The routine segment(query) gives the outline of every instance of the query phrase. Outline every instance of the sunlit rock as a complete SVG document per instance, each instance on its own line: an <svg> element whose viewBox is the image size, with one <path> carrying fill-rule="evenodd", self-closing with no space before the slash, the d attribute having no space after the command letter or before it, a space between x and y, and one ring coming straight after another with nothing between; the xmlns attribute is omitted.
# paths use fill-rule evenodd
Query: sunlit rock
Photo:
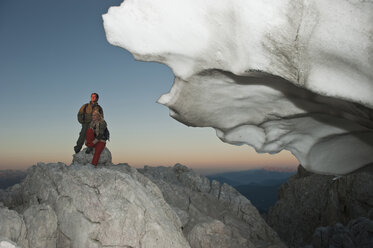
<svg viewBox="0 0 373 248"><path fill-rule="evenodd" d="M16 202L7 201L19 212L0 207L0 236L5 237L25 248L41 247L45 248L54 247L147 247L186 248L190 247L181 230L181 222L175 213L165 201L158 187L148 179L126 164L94 168L93 166L86 166L75 164L68 166L62 163L39 163L28 170L28 175L18 188L11 188L7 189L18 191L17 195L21 195L21 200Z"/></svg>
<svg viewBox="0 0 373 248"><path fill-rule="evenodd" d="M291 151L308 171L326 174L346 174L373 162L373 43L373 2L352 0L268 0L264 1L240 0L231 1L227 0L126 0L119 6L113 7L103 16L106 35L110 43L128 50L139 60L160 62L169 66L175 75L175 81L169 93L162 96L158 102L169 107L171 117L189 126L213 127L222 141L237 145L248 144L261 153L276 153L284 149Z"/></svg>

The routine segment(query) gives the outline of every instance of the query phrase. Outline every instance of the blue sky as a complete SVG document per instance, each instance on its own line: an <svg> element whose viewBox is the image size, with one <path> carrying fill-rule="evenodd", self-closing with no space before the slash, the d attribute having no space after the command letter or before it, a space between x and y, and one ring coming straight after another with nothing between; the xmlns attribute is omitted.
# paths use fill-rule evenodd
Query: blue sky
<svg viewBox="0 0 373 248"><path fill-rule="evenodd" d="M246 146L238 147L222 143L211 128L190 128L169 117L167 108L156 103L157 99L171 88L173 77L171 70L163 64L136 61L129 52L109 44L106 40L101 17L111 5L119 5L123 0L63 0L1 0L0 5L0 104L1 117L0 168L24 169L38 162L63 162L71 164L73 149L81 127L76 119L76 114L81 105L89 101L90 93L97 92L100 96L99 104L104 108L105 117L111 132L111 141L107 144L113 155L113 163L126 162L136 167L147 165L172 165L179 162L193 168L203 168L207 170L232 170L262 167L296 167L297 161L287 152L283 152L279 155L257 155L252 148Z"/></svg>

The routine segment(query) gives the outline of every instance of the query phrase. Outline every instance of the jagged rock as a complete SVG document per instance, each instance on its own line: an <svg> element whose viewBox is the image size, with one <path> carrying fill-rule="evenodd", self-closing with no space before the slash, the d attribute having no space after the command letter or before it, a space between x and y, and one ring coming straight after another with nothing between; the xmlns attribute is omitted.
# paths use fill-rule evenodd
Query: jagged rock
<svg viewBox="0 0 373 248"><path fill-rule="evenodd" d="M241 195L233 188L227 184L221 185L216 181L210 182L207 178L197 174L183 165L177 164L173 167L150 167L146 166L139 171L156 183L161 190L166 200L173 208L183 222L183 230L184 234L188 239L192 247L212 247L208 245L215 244L213 240L221 234L222 236L220 246L213 246L216 247L225 247L225 240L230 239L230 243L237 245L234 247L246 247L251 243L258 247L263 246L284 247L277 235L265 222L261 217L256 209L246 198ZM199 233L210 233L208 238Z"/></svg>
<svg viewBox="0 0 373 248"><path fill-rule="evenodd" d="M23 213L24 219L26 225L27 233L26 239L28 240L29 247L34 248L52 248L56 247L57 229L57 217L53 209L48 205L40 204L42 205L32 205Z"/></svg>
<svg viewBox="0 0 373 248"><path fill-rule="evenodd" d="M181 230L181 222L175 213L165 201L157 186L134 169L124 164L102 167L85 166L74 164L67 166L63 163L51 164L44 164L40 163L29 169L27 178L21 183L18 189L23 203L17 207L18 211L31 208L25 211L26 221L32 227L33 220L30 215L33 211L43 208L44 204L49 205L56 215L58 223L56 237L56 247L101 247L105 246L122 247L190 247ZM52 210L48 214L39 216L39 220L47 216L53 218ZM39 232L34 235L41 237ZM54 235L50 231L49 236Z"/></svg>
<svg viewBox="0 0 373 248"><path fill-rule="evenodd" d="M87 148L83 148L79 153L75 154L73 154L73 158L72 163L74 164L78 164L82 165L91 164L94 152L94 149L91 153L87 154L84 152L88 149ZM106 147L105 147L101 154L98 162L98 166L102 166L113 165L112 162L112 156L110 150Z"/></svg>
<svg viewBox="0 0 373 248"><path fill-rule="evenodd" d="M335 226L321 227L317 228L312 238L312 245L307 246L307 248L327 248L331 247L340 248L370 247L373 247L373 221L363 217L360 217L349 222L348 226L345 226L338 222Z"/></svg>
<svg viewBox="0 0 373 248"><path fill-rule="evenodd" d="M194 248L235 248L240 247L255 248L255 246L246 239L241 236L238 231L235 232L230 228L225 225L221 221L215 220L211 220L213 221L198 224L193 227L188 236L189 243Z"/></svg>
<svg viewBox="0 0 373 248"><path fill-rule="evenodd" d="M307 171L299 165L297 174L291 177L279 190L279 199L275 206L271 208L268 214L267 221L287 244L293 247L300 247L310 243L315 229L321 226L329 226L334 225L339 222L345 225L351 220L362 216L369 217L369 213L373 207L373 165L369 165L351 174L340 177L318 175Z"/></svg>
<svg viewBox="0 0 373 248"><path fill-rule="evenodd" d="M26 238L26 227L24 222L22 216L15 211L9 209L5 207L0 207L0 237L6 239L2 242L4 247L12 247L10 242L8 242L9 240L16 243L24 248L29 248Z"/></svg>

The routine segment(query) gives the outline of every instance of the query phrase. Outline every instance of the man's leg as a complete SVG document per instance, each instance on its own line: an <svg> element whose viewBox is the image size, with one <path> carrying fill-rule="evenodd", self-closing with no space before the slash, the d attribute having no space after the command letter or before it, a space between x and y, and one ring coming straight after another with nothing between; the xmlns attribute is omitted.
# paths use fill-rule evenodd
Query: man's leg
<svg viewBox="0 0 373 248"><path fill-rule="evenodd" d="M92 163L93 165L97 166L100 156L101 152L102 152L106 145L106 143L104 142L100 142L100 140L97 144L96 142L94 155L92 161Z"/></svg>
<svg viewBox="0 0 373 248"><path fill-rule="evenodd" d="M86 133L86 141L85 143L87 147L93 147L96 145L93 142L95 138L94 136L94 132L92 128L88 128L87 132Z"/></svg>
<svg viewBox="0 0 373 248"><path fill-rule="evenodd" d="M85 141L85 138L87 130L89 126L89 123L83 123L82 126L82 128L80 132L79 137L76 143L76 146L74 148L75 153L78 153L81 149Z"/></svg>
<svg viewBox="0 0 373 248"><path fill-rule="evenodd" d="M92 128L88 128L87 132L86 133L86 140L85 145L86 143L87 148L85 152L87 154L91 153L93 150L93 148L95 145L93 142L95 138L93 129Z"/></svg>

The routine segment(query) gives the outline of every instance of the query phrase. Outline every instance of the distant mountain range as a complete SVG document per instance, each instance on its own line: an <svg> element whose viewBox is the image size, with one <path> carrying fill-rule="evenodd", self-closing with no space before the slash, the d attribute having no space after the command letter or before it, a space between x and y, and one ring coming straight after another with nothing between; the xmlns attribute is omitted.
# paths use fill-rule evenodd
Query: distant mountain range
<svg viewBox="0 0 373 248"><path fill-rule="evenodd" d="M258 209L260 213L264 213L268 212L269 208L275 204L277 200L277 193L280 186L288 180L288 178L296 173L295 171L291 172L271 171L260 169L256 170L251 170L235 172L229 172L210 175L206 176L211 180L215 180L221 183L226 183L232 186L243 195L251 201L254 206Z"/></svg>
<svg viewBox="0 0 373 248"><path fill-rule="evenodd" d="M15 184L19 183L25 178L27 174L26 171L14 170L0 170L0 189L5 189Z"/></svg>
<svg viewBox="0 0 373 248"><path fill-rule="evenodd" d="M253 184L251 183L266 185L274 185L282 183L288 179L288 178L296 173L296 171L288 172L276 171L272 171L261 169L255 169L253 170L239 171L231 172L227 172L215 174L207 175L208 178L212 180L216 180L222 183L226 183L232 186L237 186L242 185Z"/></svg>

